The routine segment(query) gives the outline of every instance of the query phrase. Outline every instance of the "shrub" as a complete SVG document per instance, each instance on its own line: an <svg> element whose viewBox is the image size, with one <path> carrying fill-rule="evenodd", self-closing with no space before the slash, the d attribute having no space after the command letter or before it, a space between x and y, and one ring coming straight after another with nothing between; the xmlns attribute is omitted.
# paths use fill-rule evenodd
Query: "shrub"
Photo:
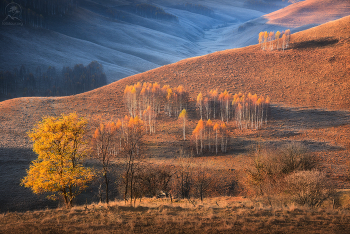
<svg viewBox="0 0 350 234"><path fill-rule="evenodd" d="M329 184L328 180L325 173L315 170L310 171L302 171L294 172L285 178L287 190L290 195L292 195L292 199L297 203L301 205L306 205L312 207L316 207L322 205L323 202L334 195L334 191Z"/></svg>
<svg viewBox="0 0 350 234"><path fill-rule="evenodd" d="M284 193L286 184L285 183L285 179L290 175L302 171L310 171L316 167L316 162L314 157L307 149L304 145L296 143L292 143L284 146L280 149L272 150L274 149L262 149L259 147L253 153L251 163L245 169L246 180L245 183L247 190L247 194L251 196L262 196L267 198L269 204L272 205L272 201L276 199L280 196L281 198L285 199Z"/></svg>
<svg viewBox="0 0 350 234"><path fill-rule="evenodd" d="M285 174L289 174L295 171L302 171L311 170L315 168L316 166L316 161L314 157L310 154L305 146L299 143L292 143L283 147L279 153L279 159L278 157L279 162L281 165L281 172Z"/></svg>

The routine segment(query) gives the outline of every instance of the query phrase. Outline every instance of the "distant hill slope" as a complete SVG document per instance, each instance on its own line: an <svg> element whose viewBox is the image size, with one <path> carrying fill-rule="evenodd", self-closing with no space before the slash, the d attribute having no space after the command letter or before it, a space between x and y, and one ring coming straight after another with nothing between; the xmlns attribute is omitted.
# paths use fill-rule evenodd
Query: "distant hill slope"
<svg viewBox="0 0 350 234"><path fill-rule="evenodd" d="M178 7L181 2L159 1L155 3L142 1L129 1L117 0L113 1L91 0L80 0L78 6L70 11L66 15L48 18L46 24L49 29L35 28L27 25L23 26L12 26L0 25L0 70L18 68L23 64L33 72L38 65L45 66L55 66L60 72L63 66L72 66L78 63L87 64L94 60L103 64L109 83L128 76L142 72L167 64L173 63L182 59L208 53L198 42L211 39L204 38L207 31L225 24L235 24L259 17L265 13L239 6L241 1L233 3L225 1L218 1L214 4L209 0L197 2L207 7L215 12L210 15L195 13ZM167 14L177 17L178 21L156 18L156 14L146 14L148 8L160 8ZM144 11L137 10L138 4L143 4ZM237 47L233 44L230 44L228 48Z"/></svg>
<svg viewBox="0 0 350 234"><path fill-rule="evenodd" d="M167 14L177 17L178 21L174 21L156 17L149 15L146 6L144 12L137 12L137 4L145 4L145 1L137 0L133 1L115 0L111 1L93 0L81 0L76 8L69 11L66 15L46 18L48 29L34 28L27 25L23 26L12 26L0 25L0 70L11 70L15 67L19 68L23 64L33 73L38 65L45 67L54 66L60 72L63 66L72 66L78 63L87 64L95 60L103 65L109 83L131 75L136 74L190 57L204 55L217 51L257 44L257 34L261 31L281 31L289 28L294 32L306 29L350 14L349 1L345 0L308 0L289 5L288 1L278 0L274 1L246 0L229 1L199 0L187 1L153 0L148 2L150 8L159 8ZM265 7L260 10L254 10L261 2L269 2L286 8L267 14L276 7ZM192 7L183 7L189 2L193 3ZM200 12L201 7L209 12ZM201 5L195 9L196 4Z"/></svg>
<svg viewBox="0 0 350 234"><path fill-rule="evenodd" d="M55 66L60 72L63 66L72 66L78 63L87 64L95 60L103 65L109 82L111 82L164 65L173 63L186 58L212 53L212 52L256 44L258 31L280 31L290 28L294 32L341 17L349 13L348 1L320 0L322 1L309 0L290 5L276 12L263 16L276 7L266 7L259 11L250 9L258 6L253 3L262 1L216 1L212 0L198 1L190 1L193 5L197 4L211 11L210 15L195 8L182 7L189 1L156 0L148 2L151 6L160 8L167 14L177 17L178 22L155 18L136 11L135 6L145 1L132 1L116 0L112 1L90 0L80 0L78 6L62 17L47 18L48 29L35 28L26 26L20 26L14 27L1 25L0 38L0 70L11 70L15 67L19 68L23 64L33 72L39 64L44 67ZM272 1L282 7L290 4L282 1Z"/></svg>
<svg viewBox="0 0 350 234"><path fill-rule="evenodd" d="M284 8L268 14L264 16L268 19L268 24L279 25L292 28L299 27L310 24L322 24L332 20L338 19L338 18L350 15L350 1L346 0L304 0L288 6Z"/></svg>

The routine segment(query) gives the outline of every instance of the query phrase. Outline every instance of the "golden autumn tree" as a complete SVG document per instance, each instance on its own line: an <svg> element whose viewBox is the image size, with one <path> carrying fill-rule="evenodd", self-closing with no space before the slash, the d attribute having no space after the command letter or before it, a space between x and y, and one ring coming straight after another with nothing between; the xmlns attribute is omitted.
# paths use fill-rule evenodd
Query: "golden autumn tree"
<svg viewBox="0 0 350 234"><path fill-rule="evenodd" d="M284 33L282 36L282 50L284 51L286 43L286 36Z"/></svg>
<svg viewBox="0 0 350 234"><path fill-rule="evenodd" d="M279 42L281 33L278 31L277 31L275 35L275 37L277 44L276 46L278 51L279 47Z"/></svg>
<svg viewBox="0 0 350 234"><path fill-rule="evenodd" d="M208 142L209 152L211 149L211 131L210 131L213 126L213 124L211 120L209 118L207 122L206 123L206 124L208 131L208 136L207 134L208 141L209 143Z"/></svg>
<svg viewBox="0 0 350 234"><path fill-rule="evenodd" d="M201 148L200 152L202 153L203 147L203 133L205 130L205 128L203 120L201 120L203 119L199 120L197 125L195 129L193 130L192 135L195 139L196 143L196 147L197 155L199 154L198 147L198 139L200 139L201 143Z"/></svg>
<svg viewBox="0 0 350 234"><path fill-rule="evenodd" d="M202 119L202 115L203 103L203 96L201 92L200 92L197 97L197 104L199 108L200 112L201 119Z"/></svg>
<svg viewBox="0 0 350 234"><path fill-rule="evenodd" d="M28 134L31 139L34 143L33 147L33 151L38 154L38 158L32 162L26 176L22 179L21 184L32 189L35 194L50 192L54 194L47 198L56 199L56 194L61 195L67 207L71 207L73 200L80 192L86 188L88 183L93 180L94 174L92 169L83 166L83 162L87 155L84 146L86 143L83 138L87 122L84 118L80 118L74 113L58 117L46 117L31 131Z"/></svg>
<svg viewBox="0 0 350 234"><path fill-rule="evenodd" d="M218 133L220 129L220 125L217 123L213 126L213 130L215 131L215 137L216 141L215 139L216 147L216 155L218 152Z"/></svg>
<svg viewBox="0 0 350 234"><path fill-rule="evenodd" d="M110 177L109 175L111 171L111 160L116 158L121 149L120 150L120 146L118 136L120 135L120 131L122 124L120 120L118 120L117 123L112 122L108 123L101 123L99 127L96 129L94 134L92 138L92 146L94 158L100 161L102 165L102 175L104 179L105 184L106 202L108 205L109 201L109 187Z"/></svg>
<svg viewBox="0 0 350 234"><path fill-rule="evenodd" d="M266 30L264 33L264 49L267 49L268 36L269 36L268 32Z"/></svg>
<svg viewBox="0 0 350 234"><path fill-rule="evenodd" d="M262 45L264 34L264 32L260 32L259 35L259 40L258 38L259 44L260 46L261 44L261 49L263 49L263 43Z"/></svg>
<svg viewBox="0 0 350 234"><path fill-rule="evenodd" d="M285 32L286 37L286 41L285 46L287 49L289 47L290 37L290 33L291 35L290 29L287 29Z"/></svg>
<svg viewBox="0 0 350 234"><path fill-rule="evenodd" d="M185 135L185 128L187 116L187 113L185 109L183 109L179 115L179 119L183 119L183 136L184 140L186 140Z"/></svg>
<svg viewBox="0 0 350 234"><path fill-rule="evenodd" d="M272 30L269 34L269 38L268 36L270 43L270 50L273 50L274 47L273 42L275 35L275 34Z"/></svg>

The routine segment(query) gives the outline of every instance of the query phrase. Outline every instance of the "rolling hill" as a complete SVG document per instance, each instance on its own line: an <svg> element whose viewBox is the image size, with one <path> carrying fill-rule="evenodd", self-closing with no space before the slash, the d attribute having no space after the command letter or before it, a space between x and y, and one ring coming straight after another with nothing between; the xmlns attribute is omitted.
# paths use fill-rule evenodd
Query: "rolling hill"
<svg viewBox="0 0 350 234"><path fill-rule="evenodd" d="M132 8L139 4L144 4L144 1L133 1L115 0L111 1L91 0L81 0L75 9L62 16L48 18L48 28L37 28L29 26L10 27L1 25L0 38L0 70L18 68L23 64L33 72L39 64L45 71L48 66L55 66L60 72L63 66L71 66L81 63L85 65L95 60L103 65L109 83L125 77L147 71L154 68L173 63L186 58L208 54L213 52L256 44L258 31L280 31L290 28L294 33L344 16L349 15L349 4L347 0L340 1L324 0L320 1L308 0L290 5L287 1L248 1L244 0L236 1L215 1L211 0L199 1L194 0L190 1L194 5L199 4L203 7L212 10L212 14L197 12L193 9L181 7L189 1L170 1L166 0L150 1L151 6L163 9L167 14L177 17L178 21L170 21L148 17L139 14ZM266 2L273 3L273 7L266 7L261 10L255 10L257 2ZM283 9L266 15L277 7Z"/></svg>
<svg viewBox="0 0 350 234"><path fill-rule="evenodd" d="M218 88L221 93L226 89L231 93L248 92L271 96L272 101L271 122L260 131L251 130L243 131L236 128L234 124L230 125L234 147L228 154L217 157L210 157L206 159L215 161L224 168L241 168L244 162L244 155L251 146L260 142L276 145L292 141L297 141L307 145L310 150L315 153L325 169L336 179L339 189L347 185L342 178L345 171L346 158L349 153L350 131L350 102L349 98L350 86L349 75L350 16L303 31L291 35L291 45L286 51L261 51L259 44L243 48L227 50L203 56L187 59L126 78L92 91L74 96L55 98L19 98L0 102L0 155L0 190L9 192L0 196L1 211L10 210L23 210L55 205L46 201L44 197L37 197L28 190L19 186L19 181L24 175L29 164L35 157L31 150L31 144L26 134L42 116L74 112L91 119L98 117L107 120L114 120L127 114L123 101L124 86L140 82L157 82L162 85L168 84L172 86L184 85L193 101L200 91L205 93L214 88ZM181 124L174 118L160 117L158 121L157 133L147 138L148 144L152 146L148 153L153 157L170 158L176 156L181 136ZM198 119L194 116L189 122L187 134L191 133ZM223 164L225 157L232 157L236 163L228 165Z"/></svg>
<svg viewBox="0 0 350 234"><path fill-rule="evenodd" d="M349 15L350 9L350 3L345 0L336 0L332 1L324 0L309 0L305 1L301 1L266 15L264 17L268 19L267 24L282 25L282 26L294 28L309 25L321 24Z"/></svg>

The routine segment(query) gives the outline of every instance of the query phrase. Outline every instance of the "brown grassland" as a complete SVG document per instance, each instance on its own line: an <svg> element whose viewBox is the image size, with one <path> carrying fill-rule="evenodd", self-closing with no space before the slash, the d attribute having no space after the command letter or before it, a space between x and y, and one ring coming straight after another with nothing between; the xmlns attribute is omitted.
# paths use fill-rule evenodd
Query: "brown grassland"
<svg viewBox="0 0 350 234"><path fill-rule="evenodd" d="M221 93L226 89L231 93L248 92L269 96L272 100L271 119L261 130L240 130L232 123L227 126L231 132L231 151L225 155L197 157L192 160L194 164L205 161L209 164L224 170L231 169L241 172L249 159L247 151L259 144L278 146L287 142L300 142L306 145L317 158L322 169L329 174L337 189L349 188L349 182L346 178L350 153L350 52L350 15L341 19L304 31L292 34L290 47L284 51L262 51L258 45L218 52L204 56L183 60L179 62L126 78L95 90L74 96L53 98L18 98L0 102L0 152L4 163L0 170L11 168L11 172L2 175L1 191L14 187L8 183L20 183L12 178L19 179L33 158L19 155L22 149L30 150L32 145L26 134L43 116L74 112L91 120L101 118L107 121L122 117L127 113L123 100L123 93L125 86L141 82L157 82L162 85L168 84L172 86L184 85L190 96L191 100L195 100L199 92L206 92L217 87ZM118 202L111 203L109 207L103 204L93 204L85 206L77 206L69 210L61 208L21 213L13 212L0 214L0 233L99 233L156 233L160 232L175 233L303 233L307 232L324 233L347 233L350 228L349 197L344 193L341 197L344 203L340 209L332 209L331 203L318 209L309 209L293 205L268 207L259 202L240 197L206 198L203 203L196 200L192 203L184 200L174 200L173 204L166 200L145 199L136 207L130 207ZM146 137L147 153L153 163L173 163L172 157L179 155L179 143L182 138L182 121L161 115L157 120L157 133ZM18 192L15 202L23 206L28 200L27 191L13 189ZM190 119L185 133L190 135L199 118L194 114ZM21 160L25 163L20 167L15 164Z"/></svg>
<svg viewBox="0 0 350 234"><path fill-rule="evenodd" d="M0 215L0 233L348 233L350 226L350 214L347 210L326 208L310 209L292 204L287 206L274 208L266 207L258 202L254 203L241 197L222 197L218 198L207 199L203 202L198 201L176 200L172 203L166 199L144 199L139 206L125 206L123 202L111 202L108 206L102 203L98 203L82 206L77 206L70 209L59 208L50 210L30 211L23 213L9 213Z"/></svg>
<svg viewBox="0 0 350 234"><path fill-rule="evenodd" d="M298 27L309 24L322 24L330 21L335 19L339 17L343 17L348 15L350 9L350 5L349 1L345 0L308 0L297 2L277 11L270 13L265 16L268 20L268 24L282 25L286 27Z"/></svg>

